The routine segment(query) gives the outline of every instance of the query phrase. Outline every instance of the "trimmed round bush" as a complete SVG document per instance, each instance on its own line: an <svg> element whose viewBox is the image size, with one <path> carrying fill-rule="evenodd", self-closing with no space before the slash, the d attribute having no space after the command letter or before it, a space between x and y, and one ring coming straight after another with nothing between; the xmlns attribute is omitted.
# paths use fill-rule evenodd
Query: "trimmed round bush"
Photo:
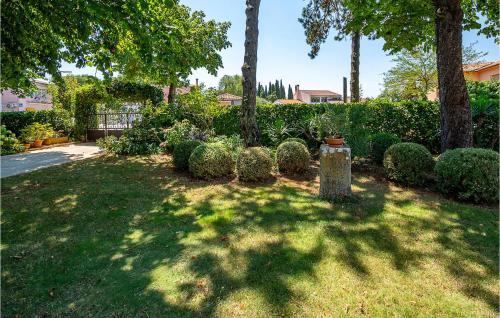
<svg viewBox="0 0 500 318"><path fill-rule="evenodd" d="M385 153L383 162L385 171L389 179L393 180L400 183L411 185L422 185L426 182L428 174L433 170L434 162L431 153L422 145L414 143L398 143L389 147Z"/></svg>
<svg viewBox="0 0 500 318"><path fill-rule="evenodd" d="M190 140L188 141L183 141L176 145L173 151L173 162L175 167L180 170L187 170L189 167L189 159L191 155L195 148L202 144L202 142L197 140Z"/></svg>
<svg viewBox="0 0 500 318"><path fill-rule="evenodd" d="M261 147L251 147L243 150L240 154L237 160L236 169L236 173L239 179L243 181L258 181L267 179L271 176L272 166L273 165L271 156L267 150Z"/></svg>
<svg viewBox="0 0 500 318"><path fill-rule="evenodd" d="M297 173L303 172L307 170L309 166L309 162L310 158L309 152L306 146L301 143L294 141L290 141L288 142L284 142L278 146L276 154L276 161L280 172Z"/></svg>
<svg viewBox="0 0 500 318"><path fill-rule="evenodd" d="M435 168L437 179L437 186L440 191L447 194L454 195L461 199L470 200L477 202L498 202L499 198L498 193L499 177L498 173L499 161L499 154L492 150L476 148L462 148L445 151L438 159Z"/></svg>
<svg viewBox="0 0 500 318"><path fill-rule="evenodd" d="M208 143L197 146L193 151L189 159L189 170L196 178L209 179L230 175L233 171L233 160L230 153L224 145L220 143Z"/></svg>
<svg viewBox="0 0 500 318"><path fill-rule="evenodd" d="M376 162L382 164L384 158L384 154L387 149L394 144L402 142L397 135L383 132L384 133L378 133L374 134L369 137L370 153L370 157Z"/></svg>
<svg viewBox="0 0 500 318"><path fill-rule="evenodd" d="M287 142L292 141L298 142L302 144L307 147L308 146L306 141L304 139L298 138L288 138L283 141L283 142Z"/></svg>

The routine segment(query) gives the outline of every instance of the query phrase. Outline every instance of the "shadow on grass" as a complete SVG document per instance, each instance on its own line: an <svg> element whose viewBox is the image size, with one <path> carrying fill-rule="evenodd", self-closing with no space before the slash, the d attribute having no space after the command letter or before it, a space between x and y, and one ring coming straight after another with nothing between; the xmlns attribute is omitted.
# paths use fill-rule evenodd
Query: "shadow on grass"
<svg viewBox="0 0 500 318"><path fill-rule="evenodd" d="M220 304L240 291L250 289L260 296L276 315L289 315L293 302L306 296L290 286L289 279L303 277L315 281L315 269L324 258L329 257L342 264L344 268L363 278L373 275L365 259L368 254L387 256L394 269L404 274L420 265L425 259L435 259L441 262L460 283L462 292L469 297L478 299L493 308L498 308L498 297L482 285L498 276L498 231L495 215L429 196L425 202L418 202L419 197L404 197L385 184L365 178L353 178L358 201L332 204L318 200L314 189L298 188L275 180L263 185L225 185L220 182L195 181L183 174L172 173L170 165L159 159L138 157L89 160L5 180L2 186L3 203L2 226L2 308L6 316L52 315L57 316L140 316L207 317L216 315ZM401 240L402 235L394 230L404 230L418 239L422 229L437 233L438 248L422 251ZM411 208L432 207L433 212L425 215L403 215L396 227L385 219L388 207ZM313 242L304 246L298 243L313 235ZM485 268L482 272L472 269L471 264ZM312 182L315 177L308 176L306 180ZM334 242L337 249L327 247Z"/></svg>

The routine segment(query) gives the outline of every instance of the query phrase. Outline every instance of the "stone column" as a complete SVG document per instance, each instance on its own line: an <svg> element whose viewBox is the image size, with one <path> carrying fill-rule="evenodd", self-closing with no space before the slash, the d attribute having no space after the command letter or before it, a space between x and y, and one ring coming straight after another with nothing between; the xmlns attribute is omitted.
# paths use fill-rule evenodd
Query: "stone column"
<svg viewBox="0 0 500 318"><path fill-rule="evenodd" d="M323 143L320 148L320 197L328 200L346 197L351 195L351 149L346 145L339 147L331 147Z"/></svg>

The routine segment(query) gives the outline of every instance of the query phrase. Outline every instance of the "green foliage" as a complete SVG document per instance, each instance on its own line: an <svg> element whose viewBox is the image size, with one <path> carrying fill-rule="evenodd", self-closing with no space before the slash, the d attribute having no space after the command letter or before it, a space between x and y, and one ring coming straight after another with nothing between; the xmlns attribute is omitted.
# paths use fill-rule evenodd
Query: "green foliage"
<svg viewBox="0 0 500 318"><path fill-rule="evenodd" d="M103 102L107 95L103 87L99 85L88 84L78 88L76 92L75 117L75 137L79 139L85 138L87 129L97 123L97 110L98 104Z"/></svg>
<svg viewBox="0 0 500 318"><path fill-rule="evenodd" d="M490 81L471 81L467 82L472 114L474 130L474 144L476 147L493 149L498 151L499 146L498 142L499 130L499 124L498 122L500 106L500 81L496 80Z"/></svg>
<svg viewBox="0 0 500 318"><path fill-rule="evenodd" d="M195 148L202 144L202 142L197 140L189 140L187 141L183 141L176 145L173 152L173 163L176 168L180 170L187 170L189 167L189 159L191 155Z"/></svg>
<svg viewBox="0 0 500 318"><path fill-rule="evenodd" d="M233 171L233 165L234 163L230 153L224 145L220 143L209 143L200 145L194 149L189 159L189 170L195 177L205 179L210 179L230 175Z"/></svg>
<svg viewBox="0 0 500 318"><path fill-rule="evenodd" d="M306 141L300 138L288 138L283 141L283 142L287 142L291 141L298 142L302 144L307 147L308 146Z"/></svg>
<svg viewBox="0 0 500 318"><path fill-rule="evenodd" d="M20 135L22 129L36 122L42 124L50 124L54 130L62 133L68 135L72 134L74 127L70 113L65 110L41 110L43 111L25 112L1 112L1 118L2 124L6 126L6 128L18 136Z"/></svg>
<svg viewBox="0 0 500 318"><path fill-rule="evenodd" d="M78 67L93 65L109 79L115 70L132 79L139 79L164 84L168 81L187 76L194 69L204 67L213 75L222 64L222 60L218 52L230 46L226 36L230 23L218 23L212 20L206 21L204 13L199 11L192 12L189 8L173 0L122 0L96 1L83 4L77 1L50 0L52 1L9 1L4 4L1 11L2 29L1 61L2 77L1 87L27 92L32 86L31 79L49 74L56 78L60 77L59 70L62 61L75 62Z"/></svg>
<svg viewBox="0 0 500 318"><path fill-rule="evenodd" d="M383 163L384 154L387 149L394 144L401 142L400 138L396 135L391 133L377 133L369 136L369 140L370 152L370 156L375 162L379 163Z"/></svg>
<svg viewBox="0 0 500 318"><path fill-rule="evenodd" d="M241 75L224 75L219 81L219 83L218 88L221 93L227 93L232 94L238 96L243 96L242 77Z"/></svg>
<svg viewBox="0 0 500 318"><path fill-rule="evenodd" d="M123 130L123 134L119 139L113 136L109 136L100 139L96 142L99 147L110 153L125 155L151 155L160 153L162 149L160 145L165 138L164 130L155 128L133 127L135 128Z"/></svg>
<svg viewBox="0 0 500 318"><path fill-rule="evenodd" d="M279 145L277 149L276 156L276 161L280 172L291 173L300 173L306 171L309 167L310 155L308 150L306 146L299 142L291 141L289 142L285 142Z"/></svg>
<svg viewBox="0 0 500 318"><path fill-rule="evenodd" d="M236 161L241 151L245 148L244 141L241 137L242 136L238 135L234 134L235 135L228 136L222 135L216 136L212 136L208 138L208 142L213 143L220 143L224 145L231 154L234 161L235 160Z"/></svg>
<svg viewBox="0 0 500 318"><path fill-rule="evenodd" d="M236 165L236 173L240 181L258 181L268 179L271 175L273 164L271 157L267 149L260 147L251 147L243 150L238 157Z"/></svg>
<svg viewBox="0 0 500 318"><path fill-rule="evenodd" d="M422 45L410 50L403 50L397 54L393 61L395 64L388 72L384 73L384 89L380 97L388 98L395 101L404 100L427 99L427 94L437 89L438 85L437 60L436 53L434 48L430 49ZM474 47L476 43L472 43L468 46L463 47L462 54L464 64L475 63L479 63L486 53L478 51Z"/></svg>
<svg viewBox="0 0 500 318"><path fill-rule="evenodd" d="M120 149L120 142L119 144L118 139L116 136L110 135L96 140L96 145L107 153L111 154L117 154L121 152Z"/></svg>
<svg viewBox="0 0 500 318"><path fill-rule="evenodd" d="M158 105L162 102L164 97L163 92L160 88L149 84L138 82L133 82L121 80L114 80L111 85L107 89L109 94L122 102L126 102L139 103L145 104L149 100L154 106Z"/></svg>
<svg viewBox="0 0 500 318"><path fill-rule="evenodd" d="M187 119L197 127L203 130L208 130L212 128L214 117L218 115L222 110L219 104L216 92L211 90L206 91L202 91L198 89L193 89L190 93L178 96L176 105L172 105L172 109L174 116L177 120Z"/></svg>
<svg viewBox="0 0 500 318"><path fill-rule="evenodd" d="M422 145L414 143L399 143L393 145L388 148L384 155L384 160L383 160L385 171L389 179L393 180L400 183L411 185L423 185L427 182L428 175L432 170L434 166L434 162L431 153Z"/></svg>
<svg viewBox="0 0 500 318"><path fill-rule="evenodd" d="M50 124L43 124L35 122L35 123L29 125L22 129L20 137L23 141L27 143L31 143L36 140L42 140L51 137L55 136L55 132Z"/></svg>
<svg viewBox="0 0 500 318"><path fill-rule="evenodd" d="M182 122L177 122L170 128L166 129L165 134L165 143L163 147L171 151L174 150L177 145L185 141L197 139L196 137L200 135L201 131L187 120L180 121Z"/></svg>
<svg viewBox="0 0 500 318"><path fill-rule="evenodd" d="M460 149L448 150L439 157L435 167L435 171L437 176L437 185L439 190L444 193L457 196L461 199L470 200L477 202L487 202L494 203L498 201L498 193L499 177L498 173L499 161L499 154L491 150L475 148Z"/></svg>
<svg viewBox="0 0 500 318"><path fill-rule="evenodd" d="M5 155L14 154L20 152L24 150L24 147L19 141L16 137L16 135L11 132L12 131L6 129L4 125L0 125L0 145L1 155Z"/></svg>

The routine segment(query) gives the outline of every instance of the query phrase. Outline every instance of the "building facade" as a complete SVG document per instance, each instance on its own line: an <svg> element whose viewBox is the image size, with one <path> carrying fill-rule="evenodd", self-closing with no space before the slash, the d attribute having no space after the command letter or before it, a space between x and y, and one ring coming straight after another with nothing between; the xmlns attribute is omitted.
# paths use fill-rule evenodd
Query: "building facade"
<svg viewBox="0 0 500 318"><path fill-rule="evenodd" d="M35 110L33 111L41 110L45 110L52 109L52 96L49 94L48 89L49 82L41 79L37 79L33 82L37 88L35 92L23 97L15 94L11 90L6 90L2 92L1 97L2 112Z"/></svg>
<svg viewBox="0 0 500 318"><path fill-rule="evenodd" d="M324 103L337 103L342 101L342 95L328 90L301 90L299 85L295 85L294 100L298 100L302 102L307 104Z"/></svg>

